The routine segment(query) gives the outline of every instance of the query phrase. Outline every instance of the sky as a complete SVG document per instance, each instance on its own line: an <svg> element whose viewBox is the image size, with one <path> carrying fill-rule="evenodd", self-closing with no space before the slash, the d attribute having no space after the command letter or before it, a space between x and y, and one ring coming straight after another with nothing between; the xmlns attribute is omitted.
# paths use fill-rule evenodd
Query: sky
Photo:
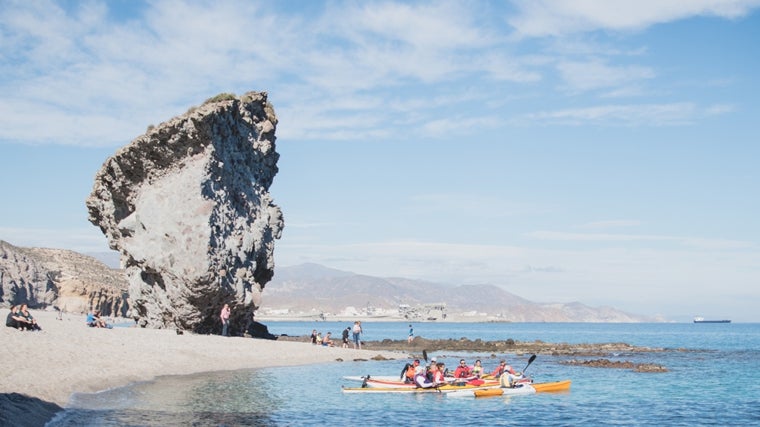
<svg viewBox="0 0 760 427"><path fill-rule="evenodd" d="M85 203L102 162L151 126L181 114L220 92L266 91L279 119L276 133L279 171L270 190L285 216L285 227L274 253L276 267L310 262L367 275L419 279L448 284L492 284L534 302L578 302L686 322L696 315L760 323L760 96L760 0L513 1L280 1L83 1L7 0L0 2L0 238L17 246L51 247L93 253L109 251L105 236L88 221Z"/></svg>

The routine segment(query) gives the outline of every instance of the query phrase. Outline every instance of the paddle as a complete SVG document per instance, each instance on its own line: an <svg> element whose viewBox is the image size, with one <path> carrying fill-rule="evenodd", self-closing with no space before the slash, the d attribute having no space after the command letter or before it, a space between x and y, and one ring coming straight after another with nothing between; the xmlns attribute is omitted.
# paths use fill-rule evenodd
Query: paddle
<svg viewBox="0 0 760 427"><path fill-rule="evenodd" d="M524 374L525 370L529 367L532 362L536 359L536 355L534 353L529 359L527 364L525 368L524 368L522 372L524 376Z"/></svg>
<svg viewBox="0 0 760 427"><path fill-rule="evenodd" d="M428 359L427 352L424 348L422 352L423 358L426 361L424 362L428 362Z"/></svg>

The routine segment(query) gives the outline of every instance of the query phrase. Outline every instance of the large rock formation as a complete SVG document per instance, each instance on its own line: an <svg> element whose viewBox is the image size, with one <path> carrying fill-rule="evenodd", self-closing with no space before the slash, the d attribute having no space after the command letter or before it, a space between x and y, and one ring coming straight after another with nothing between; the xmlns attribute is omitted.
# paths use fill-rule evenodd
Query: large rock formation
<svg viewBox="0 0 760 427"><path fill-rule="evenodd" d="M39 248L21 248L0 240L0 306L6 307L17 304L25 303L33 308L44 309L54 306L66 312L75 313L85 313L91 310L99 310L106 316L125 316L128 310L127 301L127 283L122 271L111 269L94 258L66 250Z"/></svg>
<svg viewBox="0 0 760 427"><path fill-rule="evenodd" d="M187 329L202 333L220 330L219 311L226 302L232 307L231 333L239 334L250 325L254 310L260 305L260 293L273 274L273 240L280 238L283 222L281 210L273 202L268 191L277 172L278 154L275 150L275 130L277 119L266 93L249 92L242 96L220 95L183 115L161 124L131 142L106 161L96 176L93 190L86 202L90 221L99 227L107 237L111 248L120 251L122 266L126 269L132 315L142 327Z"/></svg>

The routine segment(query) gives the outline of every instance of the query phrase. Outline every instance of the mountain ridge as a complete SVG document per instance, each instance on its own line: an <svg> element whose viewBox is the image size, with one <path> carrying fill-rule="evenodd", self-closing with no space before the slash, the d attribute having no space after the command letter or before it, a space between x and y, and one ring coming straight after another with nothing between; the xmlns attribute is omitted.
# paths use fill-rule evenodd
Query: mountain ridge
<svg viewBox="0 0 760 427"><path fill-rule="evenodd" d="M335 269L318 264L310 263L292 266L276 267L274 276L263 295L262 307L256 314L263 317L278 316L302 318L314 317L323 319L362 316L394 318L411 320L454 319L468 321L558 322L660 322L664 319L628 313L610 306L592 307L577 301L544 303L530 301L493 284L465 285L450 285L397 277L376 277Z"/></svg>

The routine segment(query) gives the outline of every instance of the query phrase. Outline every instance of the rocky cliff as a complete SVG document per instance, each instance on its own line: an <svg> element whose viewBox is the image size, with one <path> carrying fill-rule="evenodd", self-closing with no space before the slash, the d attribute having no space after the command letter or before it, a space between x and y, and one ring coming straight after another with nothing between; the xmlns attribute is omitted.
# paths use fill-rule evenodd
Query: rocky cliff
<svg viewBox="0 0 760 427"><path fill-rule="evenodd" d="M266 93L249 92L242 96L222 95L211 99L199 107L150 129L107 159L96 176L93 190L86 202L90 221L103 231L112 249L119 251L129 284L131 314L142 327L174 328L205 332L219 331L218 314L224 303L232 307L231 328L233 334L238 334L250 324L254 311L260 304L262 290L273 274L273 256L274 240L279 238L284 224L281 210L273 202L268 190L277 172L278 154L275 150L275 130L277 119Z"/></svg>
<svg viewBox="0 0 760 427"><path fill-rule="evenodd" d="M85 313L91 310L101 310L105 316L125 316L128 310L126 290L128 285L122 271L111 269L95 259L72 251L56 249L32 248L20 248L0 240L0 306L6 307L17 304L26 303L32 308L45 309L53 306L67 312L76 313Z"/></svg>

